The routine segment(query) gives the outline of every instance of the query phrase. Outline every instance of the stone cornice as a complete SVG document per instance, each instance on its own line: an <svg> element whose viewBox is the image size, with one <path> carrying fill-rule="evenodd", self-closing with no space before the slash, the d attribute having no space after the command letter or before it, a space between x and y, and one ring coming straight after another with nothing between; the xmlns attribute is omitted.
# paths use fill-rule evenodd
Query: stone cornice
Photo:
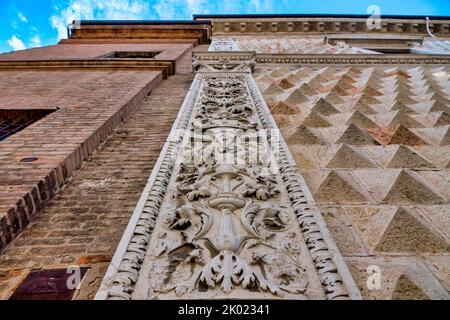
<svg viewBox="0 0 450 320"><path fill-rule="evenodd" d="M362 55L358 54L344 55L322 55L286 54L256 54L255 59L257 63L276 64L280 63L285 64L321 65L378 65L382 64L391 65L414 65L433 64L442 65L450 63L450 56L442 55L389 55L385 54L375 55Z"/></svg>
<svg viewBox="0 0 450 320"><path fill-rule="evenodd" d="M194 52L193 55L194 59L203 60L216 60L225 58L229 59L238 60L244 60L253 59L255 55L255 52L251 51L210 51L206 52Z"/></svg>
<svg viewBox="0 0 450 320"><path fill-rule="evenodd" d="M239 18L210 18L213 26L213 35L266 34L303 34L308 33L312 34L337 33L362 33L367 32L375 34L379 33L406 34L426 34L426 19L382 18L379 29L370 30L367 26L367 17L356 18L342 17L296 17L262 18L249 18L241 17ZM440 19L430 19L430 30L437 35L450 36L450 20Z"/></svg>
<svg viewBox="0 0 450 320"><path fill-rule="evenodd" d="M69 38L66 42L70 43L72 41L81 40L104 39L102 40L112 39L116 40L121 39L133 39L164 40L170 42L172 39L176 41L185 40L191 40L195 41L199 44L205 44L209 43L211 34L211 25L207 22L202 22L192 21L188 22L184 21L180 22L173 21L169 22L131 21L74 21L68 30L70 33Z"/></svg>
<svg viewBox="0 0 450 320"><path fill-rule="evenodd" d="M162 72L164 79L175 73L175 61L136 59L129 60L123 59L106 59L104 60L46 60L24 61L0 61L0 71L49 71L74 69L75 70L111 70L148 71L158 71Z"/></svg>
<svg viewBox="0 0 450 320"><path fill-rule="evenodd" d="M230 61L241 62L253 60L257 63L266 64L292 64L315 65L378 65L382 64L391 65L422 65L427 64L444 65L450 63L450 56L444 55L413 55L409 54L405 55L393 54L394 55L384 54L365 55L359 54L318 54L314 55L306 54L259 54L249 51L209 51L207 52L195 52L192 57L196 63L201 61L209 63L217 63L220 61Z"/></svg>

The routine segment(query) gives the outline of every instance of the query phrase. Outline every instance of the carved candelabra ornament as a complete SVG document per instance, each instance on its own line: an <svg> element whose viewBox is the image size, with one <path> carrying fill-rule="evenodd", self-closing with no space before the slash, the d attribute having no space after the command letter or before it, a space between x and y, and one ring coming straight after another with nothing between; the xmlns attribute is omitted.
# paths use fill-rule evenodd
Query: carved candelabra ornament
<svg viewBox="0 0 450 320"><path fill-rule="evenodd" d="M246 144L237 137L247 137L261 128L256 112L248 96L243 76L233 78L212 76L204 79L204 86L194 113L192 126L183 149L171 198L174 207L162 212L160 239L148 255L152 269L164 270L163 274L153 274L149 277L151 285L148 298L162 298L173 295L183 297L240 297L246 290L250 296L260 292L283 298L286 294L303 297L308 285L306 270L301 262L301 247L295 244L297 235L293 227L295 220L283 203L276 176L264 162L269 157L266 153L254 162L245 160L246 148L268 151L256 145L268 142L261 137ZM189 155L195 135L200 137L201 142L197 148L209 156L197 159ZM244 165L235 159L238 154L243 155Z"/></svg>
<svg viewBox="0 0 450 320"><path fill-rule="evenodd" d="M179 134L169 147L168 155L163 162L163 174L158 176L115 276L109 285L108 299L208 299L217 298L324 299L347 298L348 295L316 222L310 212L303 210L304 195L291 165L287 164L283 150L265 117L250 73L254 62L245 53L228 55L205 53L205 59L197 59L195 65L198 71L189 97L185 102L178 128L185 130L183 134Z"/></svg>

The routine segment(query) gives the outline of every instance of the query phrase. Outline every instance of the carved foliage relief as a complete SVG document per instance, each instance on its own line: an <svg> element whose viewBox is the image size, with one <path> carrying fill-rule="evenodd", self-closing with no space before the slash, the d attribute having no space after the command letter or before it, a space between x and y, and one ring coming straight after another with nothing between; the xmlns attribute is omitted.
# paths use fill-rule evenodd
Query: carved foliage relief
<svg viewBox="0 0 450 320"><path fill-rule="evenodd" d="M313 217L299 207L302 194L291 167L287 164L276 138L277 134L267 123L260 105L256 103L255 90L250 71L255 62L245 59L232 61L219 57L206 61L198 61L195 65L198 72L195 81L198 88L191 93L191 108L185 122L183 133L176 134L180 147L175 142L173 150L163 163L171 162L170 171L165 172L164 188L159 190L160 200L152 208L158 212L152 218L150 237L136 249L129 249L110 290L110 298L153 299L259 299L328 299L348 297L335 266ZM136 234L131 242L134 246Z"/></svg>
<svg viewBox="0 0 450 320"><path fill-rule="evenodd" d="M203 82L177 164L151 240L137 287L137 298L159 299L172 298L288 298L292 299L323 298L319 282L315 277L314 268L279 175L271 165L272 158L268 148L266 137L257 113L249 95L244 75L232 75L209 74L203 76Z"/></svg>

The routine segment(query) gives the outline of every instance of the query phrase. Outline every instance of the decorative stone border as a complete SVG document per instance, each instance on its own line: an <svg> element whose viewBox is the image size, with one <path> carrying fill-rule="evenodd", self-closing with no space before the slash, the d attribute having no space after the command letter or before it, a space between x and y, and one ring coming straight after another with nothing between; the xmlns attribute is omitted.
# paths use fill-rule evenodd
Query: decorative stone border
<svg viewBox="0 0 450 320"><path fill-rule="evenodd" d="M266 64L291 64L314 65L384 65L382 64L391 65L421 65L425 64L444 65L450 63L450 56L442 55L389 55L385 54L375 55L362 55L358 54L346 55L323 55L283 54L256 54L255 59L257 63Z"/></svg>
<svg viewBox="0 0 450 320"><path fill-rule="evenodd" d="M318 210L313 204L312 197L301 176L297 173L295 164L282 137L276 142L272 139L270 131L278 129L262 96L251 75L251 70L254 65L253 54L245 52L210 52L194 54L196 59L194 64L199 71L181 109L173 128L132 217L97 295L95 299L131 299L157 218L170 181L172 177L176 160L176 156L182 144L183 139L182 132L187 129L205 77L210 73L233 78L237 76L244 77L248 92L267 133L267 138L272 152L278 163L280 173L311 257L313 261L326 298L331 300L336 299L361 299L359 292L344 262L342 257L328 232Z"/></svg>

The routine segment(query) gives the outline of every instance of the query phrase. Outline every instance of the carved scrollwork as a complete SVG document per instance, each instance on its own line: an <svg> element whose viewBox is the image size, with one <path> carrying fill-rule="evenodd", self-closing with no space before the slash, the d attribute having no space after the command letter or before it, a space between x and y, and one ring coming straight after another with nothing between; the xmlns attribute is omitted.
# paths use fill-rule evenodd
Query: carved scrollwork
<svg viewBox="0 0 450 320"><path fill-rule="evenodd" d="M317 298L346 298L348 294L314 216L305 207L304 195L295 169L286 155L285 146L276 142L267 130L261 139L256 134L259 129L274 129L250 74L254 61L254 53L216 54L195 54L194 64L199 72L176 129L184 129L167 146L166 153L150 189L146 204L139 217L128 245L109 288L109 299L130 299L134 293L140 298L162 299L180 296L184 298L199 297L222 297L233 298L247 296L264 298L289 296L294 299L306 299L310 294ZM262 156L250 163L232 162L236 159L248 160L251 156L239 151L251 135L257 136L258 142L250 152L261 149ZM323 289L323 297L319 293L310 279L318 279ZM273 171L266 160L275 158L279 171ZM315 269L317 274L313 277L307 273ZM219 155L231 155L231 161ZM197 138L201 143L196 145Z"/></svg>
<svg viewBox="0 0 450 320"><path fill-rule="evenodd" d="M217 284L221 284L221 289L226 293L230 293L236 284L240 284L244 289L257 288L263 291L269 291L274 294L279 294L281 289L269 281L259 272L253 268L244 260L235 253L227 250L221 252L209 262L206 266L202 268L199 279L201 283L205 283L208 287L215 288Z"/></svg>
<svg viewBox="0 0 450 320"><path fill-rule="evenodd" d="M219 290L225 294L231 294L236 288L271 293L281 297L284 293L303 294L307 286L298 257L300 250L277 250L273 242L279 237L285 242L292 242L286 233L294 221L282 206L276 204L280 194L277 177L259 162L250 167L222 161L208 162L201 158L196 164L184 160L180 165L176 180L177 192L176 197L178 205L176 209L167 211L163 218L163 224L172 239L172 248L169 241L163 241L164 249L156 250L158 258L167 260L171 270L167 274L158 291L168 294L172 289L177 295L185 295L197 290ZM200 95L194 119L192 134L197 126L202 127L201 134L202 142L207 141L196 148L186 145L187 149L214 155L218 152L234 155L241 146L236 138L240 132L247 130L255 130L259 124L254 107L248 100L247 88L241 76L232 79L213 76L205 80L205 88ZM285 261L286 266L274 268L274 261ZM216 142L220 147L210 149Z"/></svg>
<svg viewBox="0 0 450 320"><path fill-rule="evenodd" d="M243 194L246 197L255 197L256 199L265 201L272 197L276 197L280 192L276 187L276 179L274 175L264 175L254 172L253 171L254 180L246 183L246 188Z"/></svg>
<svg viewBox="0 0 450 320"><path fill-rule="evenodd" d="M240 220L243 226L250 234L263 239L267 239L273 236L275 231L276 232L286 231L290 226L290 220L289 215L280 208L273 205L263 208L259 205L250 201L241 213Z"/></svg>
<svg viewBox="0 0 450 320"><path fill-rule="evenodd" d="M198 239L206 234L209 230L213 221L213 216L208 209L204 205L197 203L188 203L177 209L170 211L163 216L163 225L169 230L175 230L181 232L187 243L191 243L196 239Z"/></svg>
<svg viewBox="0 0 450 320"><path fill-rule="evenodd" d="M208 197L210 194L208 180L202 180L206 173L207 175L211 169L211 168L207 166L199 166L184 164L182 162L179 174L176 180L179 183L177 187L180 193L186 195L188 200L191 201L197 200L200 198Z"/></svg>

